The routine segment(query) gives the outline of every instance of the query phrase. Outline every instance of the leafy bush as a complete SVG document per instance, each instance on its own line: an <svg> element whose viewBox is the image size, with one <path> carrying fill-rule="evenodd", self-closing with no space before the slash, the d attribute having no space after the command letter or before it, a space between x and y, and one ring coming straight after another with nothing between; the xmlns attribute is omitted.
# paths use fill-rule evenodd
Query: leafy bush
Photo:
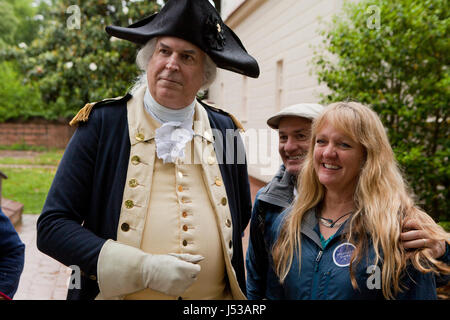
<svg viewBox="0 0 450 320"><path fill-rule="evenodd" d="M41 111L40 115L47 119L72 118L86 103L124 95L138 74L135 62L137 46L130 42L111 38L105 31L105 27L109 25L116 25L125 26L155 12L159 7L155 1L113 0L106 1L90 0L73 0L69 1L53 0L51 6L42 6L39 13L43 18L43 27L38 29L38 35L28 47L13 47L0 54L0 58L19 61L22 73L26 83L32 83L39 87L46 112Z"/></svg>
<svg viewBox="0 0 450 320"><path fill-rule="evenodd" d="M13 62L4 62L0 64L0 98L0 123L10 119L15 119L19 118L24 119L35 116L41 116L46 114L46 112L43 108L43 104L40 98L39 90L34 86L32 84L24 85L22 78L16 66Z"/></svg>
<svg viewBox="0 0 450 320"><path fill-rule="evenodd" d="M395 1L387 0L368 1L364 0L356 3L346 3L342 14L335 16L328 26L321 31L325 40L316 52L313 62L320 82L326 84L331 92L322 96L324 103L343 100L355 100L370 105L380 116L387 130L398 161L403 168L409 182L418 198L420 205L435 219L450 220L450 171L449 158L450 154L449 97L450 83L449 56L449 13L447 0L399 0Z"/></svg>

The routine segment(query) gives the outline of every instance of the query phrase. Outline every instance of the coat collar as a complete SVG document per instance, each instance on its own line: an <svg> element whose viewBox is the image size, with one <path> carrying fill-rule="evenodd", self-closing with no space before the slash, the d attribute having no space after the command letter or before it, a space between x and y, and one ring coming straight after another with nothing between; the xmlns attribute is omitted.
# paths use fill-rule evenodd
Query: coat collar
<svg viewBox="0 0 450 320"><path fill-rule="evenodd" d="M146 111L144 105L144 97L146 89L146 86L142 86L133 94L133 98L128 103L128 108L132 108L133 112L128 112L128 121L130 128L130 142L132 146L140 142L149 141L155 138L156 132L155 134L156 129L161 127L161 124ZM194 120L193 124L194 136L198 136L213 144L214 141L211 127L209 123L207 114L203 107L196 100L195 107Z"/></svg>
<svg viewBox="0 0 450 320"><path fill-rule="evenodd" d="M301 229L301 233L308 237L318 245L323 251L322 242L320 241L319 230L319 223L317 215L317 206L308 210L305 214L303 218ZM349 232L349 228L348 219L339 228L335 233L334 238L336 239L340 236Z"/></svg>
<svg viewBox="0 0 450 320"><path fill-rule="evenodd" d="M281 165L280 169L278 171L275 175L273 179L265 186L258 197L258 199L277 206L284 208L286 208L290 206L294 199L294 190L296 181L296 177L285 170L285 166Z"/></svg>

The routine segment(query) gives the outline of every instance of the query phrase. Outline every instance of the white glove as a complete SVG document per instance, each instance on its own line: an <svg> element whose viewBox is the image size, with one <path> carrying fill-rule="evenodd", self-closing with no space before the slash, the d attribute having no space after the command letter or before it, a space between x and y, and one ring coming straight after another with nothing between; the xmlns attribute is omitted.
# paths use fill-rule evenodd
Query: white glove
<svg viewBox="0 0 450 320"><path fill-rule="evenodd" d="M172 253L163 255L147 254L139 249L110 240L107 240L103 246L98 259L97 270L98 282L101 295L103 298L108 299L133 293L148 288L173 296L177 296L181 294L196 281L197 276L201 269L200 265L195 264L204 259L201 255L181 254Z"/></svg>

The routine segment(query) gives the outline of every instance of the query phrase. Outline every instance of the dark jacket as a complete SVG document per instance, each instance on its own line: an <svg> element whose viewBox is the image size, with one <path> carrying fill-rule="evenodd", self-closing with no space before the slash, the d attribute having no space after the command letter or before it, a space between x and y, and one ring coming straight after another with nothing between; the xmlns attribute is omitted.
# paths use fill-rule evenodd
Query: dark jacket
<svg viewBox="0 0 450 320"><path fill-rule="evenodd" d="M25 246L22 242L8 217L4 214L0 207L0 292L8 297L12 299L18 288L20 278L24 265L24 256Z"/></svg>
<svg viewBox="0 0 450 320"><path fill-rule="evenodd" d="M132 97L128 94L120 100L101 102L94 107L87 123L80 124L68 145L55 176L37 225L37 244L39 249L67 266L76 265L81 269L81 289L69 289L68 299L94 299L99 291L96 279L98 255L106 239L116 240L124 187L126 180L130 149L126 102ZM245 277L241 235L249 221L251 208L250 192L246 164L229 164L225 161L218 161L226 190L233 223L233 254L232 261L240 286L245 294ZM237 129L229 115L205 105L211 127L222 131L224 139L227 135L226 129ZM238 135L234 138L235 158L243 152L243 145ZM224 142L215 140L215 145L223 143L223 157L227 154L226 149L231 147ZM235 149L241 149L240 153Z"/></svg>
<svg viewBox="0 0 450 320"><path fill-rule="evenodd" d="M292 265L283 285L279 284L278 293L282 293L277 299L294 299L304 300L315 299L319 300L326 299L364 300L383 299L381 276L381 264L374 265L375 256L372 244L370 244L365 256L363 256L360 263L356 265L355 276L358 286L357 290L352 287L348 263L350 261L352 245L347 242L341 235L345 234L347 225L343 224L324 249L319 237L318 221L313 208L305 215L301 231L302 237L301 250L302 254L301 271L299 275L298 262L298 257L295 253ZM418 271L410 264L401 278L401 285L404 286L404 291L398 294L395 298L400 300L423 299L437 299L435 276L431 273L424 274ZM285 210L274 222L270 231L271 245L278 238L280 228L289 210Z"/></svg>
<svg viewBox="0 0 450 320"><path fill-rule="evenodd" d="M247 298L251 300L266 299L277 299L278 279L273 271L268 259L270 252L269 244L270 238L270 229L273 223L280 213L289 206L293 201L294 195L295 177L286 171L283 164L269 183L258 191L255 198L250 223L250 232L249 243L246 257L247 279Z"/></svg>

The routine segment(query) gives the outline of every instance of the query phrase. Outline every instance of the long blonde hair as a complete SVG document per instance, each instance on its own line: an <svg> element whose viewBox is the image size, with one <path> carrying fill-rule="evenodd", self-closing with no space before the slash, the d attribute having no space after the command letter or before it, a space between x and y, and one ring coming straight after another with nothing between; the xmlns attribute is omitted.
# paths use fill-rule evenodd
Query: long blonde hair
<svg viewBox="0 0 450 320"><path fill-rule="evenodd" d="M340 102L329 105L321 116L313 122L310 148L298 180L298 196L292 208L281 227L279 236L272 250L275 271L283 283L292 265L294 253L298 253L299 269L301 265L301 226L303 217L308 210L320 204L325 194L325 188L318 180L313 163L313 155L317 132L327 123L362 145L365 152L365 161L361 170L354 195L355 211L349 221L348 241L356 245L350 264L350 270L352 286L357 288L354 272L354 267L367 252L371 240L376 256L375 264L382 260L382 289L385 299L392 299L401 289L400 280L408 259L400 240L403 222L410 218L416 218L433 239L450 241L449 235L431 217L414 205L413 199L403 178L396 161L385 130L378 116L368 107L356 102ZM450 267L432 258L429 250L422 249L414 252L410 258L415 268L421 272L450 273Z"/></svg>

